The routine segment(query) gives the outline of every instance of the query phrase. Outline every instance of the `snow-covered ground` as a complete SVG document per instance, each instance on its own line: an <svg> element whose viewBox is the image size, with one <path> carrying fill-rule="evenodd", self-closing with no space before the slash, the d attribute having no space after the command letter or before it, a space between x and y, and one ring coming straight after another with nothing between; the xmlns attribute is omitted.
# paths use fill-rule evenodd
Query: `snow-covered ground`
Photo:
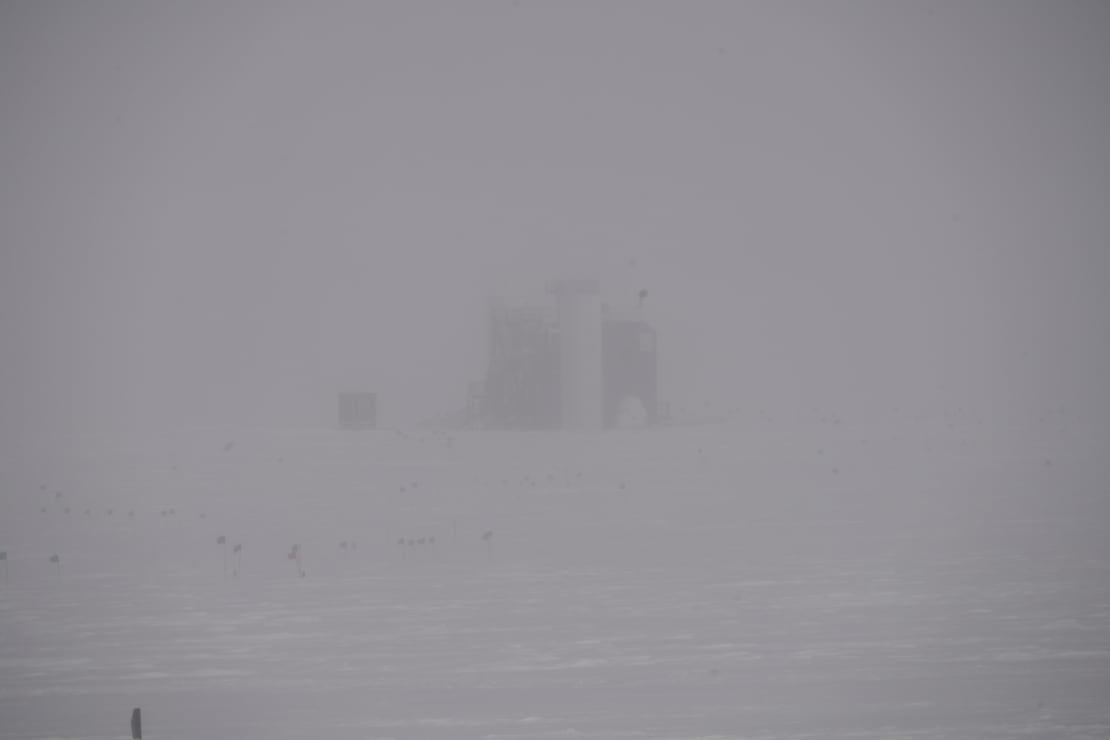
<svg viewBox="0 0 1110 740"><path fill-rule="evenodd" d="M732 424L603 434L544 434L208 430L63 460L11 463L5 471L0 550L7 550L8 581L0 590L0 738L127 738L130 709L141 706L148 738L901 738L1110 737L1110 467L1105 436L1090 431L997 429L969 424L908 429L846 424L801 426ZM287 553L299 544L304 578Z"/></svg>

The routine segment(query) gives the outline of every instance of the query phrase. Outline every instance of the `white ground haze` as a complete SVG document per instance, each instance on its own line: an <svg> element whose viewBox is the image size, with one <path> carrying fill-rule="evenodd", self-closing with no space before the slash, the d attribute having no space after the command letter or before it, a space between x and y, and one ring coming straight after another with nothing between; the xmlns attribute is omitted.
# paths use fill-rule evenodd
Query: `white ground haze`
<svg viewBox="0 0 1110 740"><path fill-rule="evenodd" d="M965 425L904 428L732 421L728 423L599 434L212 429L177 435L171 446L83 460L9 481L27 493L10 503L0 524L11 576L0 597L0 738L120 738L132 706L144 707L147 737L545 738L554 737L732 738L761 737L1102 737L1110 730L1104 690L1110 678L1110 581L1104 525L1110 512L1100 483L1110 474L1101 439L1049 428L1006 431L1023 449L993 447L996 429ZM299 577L287 553L299 544L307 576ZM60 575L47 558L61 554ZM480 537L493 530L492 550Z"/></svg>

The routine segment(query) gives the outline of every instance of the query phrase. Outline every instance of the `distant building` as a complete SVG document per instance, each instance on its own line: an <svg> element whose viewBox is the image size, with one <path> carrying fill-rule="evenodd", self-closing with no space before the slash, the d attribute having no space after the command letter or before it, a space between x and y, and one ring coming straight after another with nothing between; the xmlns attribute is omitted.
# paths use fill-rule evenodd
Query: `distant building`
<svg viewBox="0 0 1110 740"><path fill-rule="evenodd" d="M376 427L376 394L371 392L351 391L338 393L338 423L341 429L372 429Z"/></svg>
<svg viewBox="0 0 1110 740"><path fill-rule="evenodd" d="M487 374L480 394L471 389L468 407L482 425L495 428L539 429L559 428L594 429L655 423L658 419L656 331L642 318L639 309L622 315L603 306L597 281L566 280L549 283L547 292L555 299L553 311L540 306L511 306L492 301L490 308L490 341Z"/></svg>

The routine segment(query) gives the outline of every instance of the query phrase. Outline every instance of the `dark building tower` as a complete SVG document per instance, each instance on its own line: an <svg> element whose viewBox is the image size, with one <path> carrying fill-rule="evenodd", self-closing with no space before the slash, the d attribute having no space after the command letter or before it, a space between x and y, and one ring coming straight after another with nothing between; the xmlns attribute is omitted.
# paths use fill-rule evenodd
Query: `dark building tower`
<svg viewBox="0 0 1110 740"><path fill-rule="evenodd" d="M490 310L490 357L482 400L484 421L491 427L534 429L559 427L560 423L559 340L557 332L546 322L543 310L537 307L509 307L495 303Z"/></svg>

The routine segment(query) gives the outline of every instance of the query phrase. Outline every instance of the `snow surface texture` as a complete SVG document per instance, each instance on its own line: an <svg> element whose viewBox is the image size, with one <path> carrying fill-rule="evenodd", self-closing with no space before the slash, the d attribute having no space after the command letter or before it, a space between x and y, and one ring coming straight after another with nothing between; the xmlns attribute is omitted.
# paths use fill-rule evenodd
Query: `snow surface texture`
<svg viewBox="0 0 1110 740"><path fill-rule="evenodd" d="M0 590L0 738L127 738L130 709L142 706L147 738L858 738L1110 737L1110 563L1108 559L1105 439L1078 432L1072 437L1010 430L1004 456L991 446L998 433L974 428L897 430L838 424L789 429L724 425L604 434L546 434L248 431L151 441L150 450L105 452L39 469L8 470L4 482L15 490L0 521L0 549L8 551L8 581ZM304 577L287 554L299 544Z"/></svg>

